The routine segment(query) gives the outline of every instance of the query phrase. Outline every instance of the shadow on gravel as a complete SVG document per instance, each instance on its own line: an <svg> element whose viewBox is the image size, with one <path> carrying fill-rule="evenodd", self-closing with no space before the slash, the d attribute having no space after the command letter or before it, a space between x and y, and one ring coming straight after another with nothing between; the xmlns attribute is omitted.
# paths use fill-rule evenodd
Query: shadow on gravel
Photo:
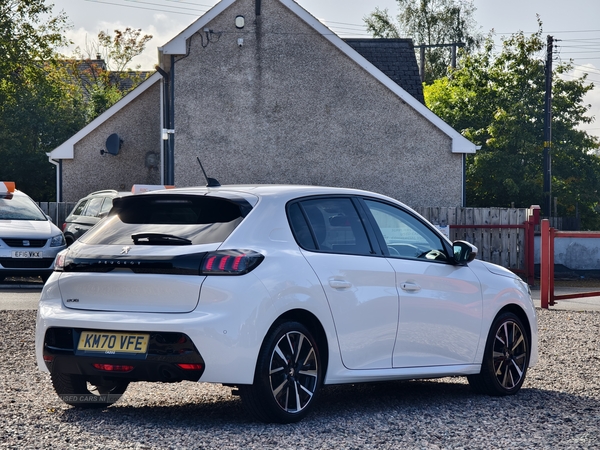
<svg viewBox="0 0 600 450"><path fill-rule="evenodd" d="M288 426L300 429L320 426L323 433L332 432L352 423L359 428L369 428L382 421L406 424L411 421L418 422L422 420L435 421L450 427L462 421L472 421L474 416L488 424L496 423L501 430L508 425L507 419L516 420L522 423L546 423L554 421L566 424L573 422L573 414L585 414L592 410L598 415L599 407L596 398L586 398L571 394L524 387L517 396L505 397L492 397L474 394L463 380L447 378L443 380L425 381L393 382L332 386L323 389L317 406L303 422ZM268 425L256 422L247 414L239 398L231 396L217 398L213 397L206 401L189 399L188 403L169 405L144 406L116 405L103 410L89 410L67 409L60 414L63 422L76 423L88 431L125 440L134 428L140 431L149 430L160 435L176 432L212 431L241 433L245 430L254 430L268 428L274 430L283 426L278 424Z"/></svg>
<svg viewBox="0 0 600 450"><path fill-rule="evenodd" d="M43 280L39 277L7 277L0 281L0 286L7 287L14 287L23 286L34 287L38 287L42 288L44 284Z"/></svg>

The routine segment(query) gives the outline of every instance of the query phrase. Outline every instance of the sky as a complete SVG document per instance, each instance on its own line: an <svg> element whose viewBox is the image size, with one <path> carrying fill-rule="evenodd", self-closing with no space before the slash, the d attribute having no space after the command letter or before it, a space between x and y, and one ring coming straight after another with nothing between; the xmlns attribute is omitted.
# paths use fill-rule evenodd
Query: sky
<svg viewBox="0 0 600 450"><path fill-rule="evenodd" d="M592 106L589 115L597 117L595 123L581 127L600 139L600 0L474 0L476 21L482 33L487 34L493 30L498 41L503 37L519 31L530 33L537 31L537 14L542 19L544 35L550 34L557 39L555 61L574 60L574 71L570 77L588 73L588 79L597 86L583 99ZM145 53L134 60L134 64L140 64L143 69L151 69L157 62L157 47L164 45L218 2L214 0L48 0L54 5L54 13L64 10L73 28L66 35L84 50L100 31L112 32L126 27L141 28L144 34L154 35L147 45ZM363 19L376 8L387 9L394 17L398 11L397 0L295 0L305 9L320 20L341 37L369 37L365 29ZM70 55L70 49L64 49L65 54Z"/></svg>

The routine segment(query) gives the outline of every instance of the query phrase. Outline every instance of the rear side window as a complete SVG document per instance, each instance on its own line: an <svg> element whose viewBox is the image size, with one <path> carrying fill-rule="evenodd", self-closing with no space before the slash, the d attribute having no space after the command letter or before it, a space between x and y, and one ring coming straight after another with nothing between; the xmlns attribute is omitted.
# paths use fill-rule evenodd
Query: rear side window
<svg viewBox="0 0 600 450"><path fill-rule="evenodd" d="M310 250L316 250L333 253L353 254L360 255L372 254L372 248L363 224L351 199L347 198L337 197L333 198L317 198L303 200L290 205L288 209L288 215L294 236L301 247Z"/></svg>
<svg viewBox="0 0 600 450"><path fill-rule="evenodd" d="M106 198L105 198L100 211L99 213L100 215L104 214L104 215L108 213L112 207L113 201L113 199L108 197Z"/></svg>
<svg viewBox="0 0 600 450"><path fill-rule="evenodd" d="M300 203L294 203L288 208L290 222L293 233L298 243L302 248L310 250L317 250L316 244L304 214L299 204Z"/></svg>
<svg viewBox="0 0 600 450"><path fill-rule="evenodd" d="M86 207L84 212L83 213L84 216L96 217L99 215L102 204L104 200L104 197L97 197L89 200Z"/></svg>
<svg viewBox="0 0 600 450"><path fill-rule="evenodd" d="M137 243L147 243L146 239L134 240L133 236L147 235L154 236L162 235L171 237L160 241L151 238L152 243L169 246L169 242L180 243L185 240L192 244L203 244L223 242L241 222L251 207L244 199L235 200L203 196L169 194L167 195L149 195L115 198L109 218L80 238L85 244L110 245L133 245Z"/></svg>

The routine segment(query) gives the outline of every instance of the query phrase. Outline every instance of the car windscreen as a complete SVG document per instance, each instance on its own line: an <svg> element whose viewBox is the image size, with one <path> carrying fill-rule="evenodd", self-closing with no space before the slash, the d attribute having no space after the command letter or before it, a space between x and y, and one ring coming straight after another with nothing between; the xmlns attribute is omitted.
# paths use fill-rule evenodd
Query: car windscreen
<svg viewBox="0 0 600 450"><path fill-rule="evenodd" d="M243 198L238 200L194 195L170 194L161 195L146 195L125 197L115 199L108 218L80 238L83 243L98 245L179 245L216 243L225 240L252 208Z"/></svg>
<svg viewBox="0 0 600 450"><path fill-rule="evenodd" d="M10 195L5 198L0 197L0 220L17 220L40 221L47 221L48 219L32 200L26 196L17 195L11 196Z"/></svg>

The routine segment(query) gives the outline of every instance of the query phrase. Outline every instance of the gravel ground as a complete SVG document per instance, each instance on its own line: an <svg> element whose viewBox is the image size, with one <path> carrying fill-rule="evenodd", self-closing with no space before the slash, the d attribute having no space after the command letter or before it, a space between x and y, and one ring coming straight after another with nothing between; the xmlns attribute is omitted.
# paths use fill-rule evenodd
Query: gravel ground
<svg viewBox="0 0 600 450"><path fill-rule="evenodd" d="M187 382L174 384L133 383L119 402L104 410L76 410L62 403L54 393L48 376L35 367L34 342L35 311L0 311L0 448L109 449L173 449L187 448L212 449L384 449L411 448L425 449L600 448L600 313L539 310L541 360L531 371L520 394L506 398L494 398L472 394L464 378L446 378L438 380L338 386L325 388L318 407L302 423L290 425L269 425L253 422L245 412L239 399L231 395L231 389L222 386Z"/></svg>

